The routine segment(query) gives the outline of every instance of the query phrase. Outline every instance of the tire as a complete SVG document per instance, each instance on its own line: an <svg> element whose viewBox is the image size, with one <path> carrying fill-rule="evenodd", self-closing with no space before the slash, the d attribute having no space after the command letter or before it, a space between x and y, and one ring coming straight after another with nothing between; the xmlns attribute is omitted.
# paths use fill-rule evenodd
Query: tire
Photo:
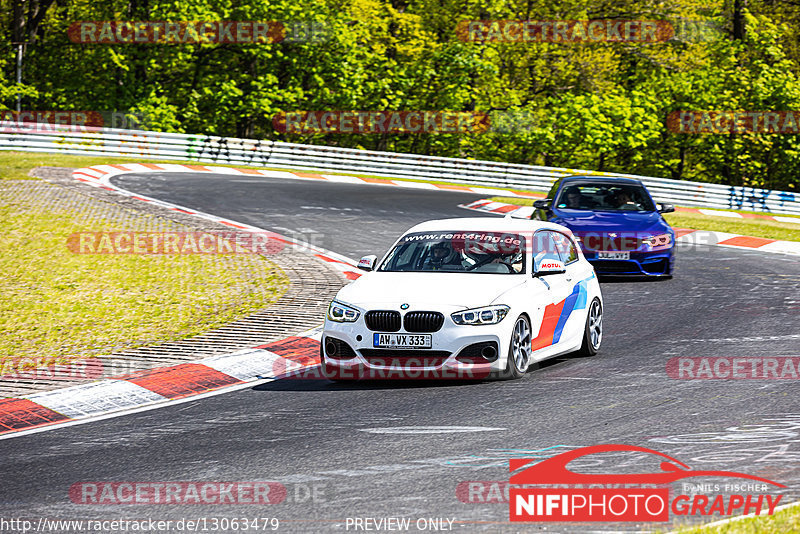
<svg viewBox="0 0 800 534"><path fill-rule="evenodd" d="M521 315L516 322L510 339L506 365L506 369L499 374L499 378L505 380L519 379L525 374L530 363L532 338L532 333L529 319L525 316Z"/></svg>
<svg viewBox="0 0 800 534"><path fill-rule="evenodd" d="M602 342L602 318L603 310L599 299L595 298L591 303L588 310L584 332L582 345L578 352L579 356L592 356L597 354Z"/></svg>

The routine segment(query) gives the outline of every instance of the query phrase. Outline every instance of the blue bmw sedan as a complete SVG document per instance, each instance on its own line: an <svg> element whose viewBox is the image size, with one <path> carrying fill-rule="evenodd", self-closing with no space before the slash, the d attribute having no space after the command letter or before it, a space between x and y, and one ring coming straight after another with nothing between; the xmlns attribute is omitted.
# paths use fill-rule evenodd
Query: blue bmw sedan
<svg viewBox="0 0 800 534"><path fill-rule="evenodd" d="M675 210L670 204L656 204L643 184L639 180L618 177L582 176L567 176L556 181L547 198L534 203L533 219L549 221L569 227L579 240L585 256L599 275L629 275L671 277L673 273L675 252L675 233L661 215Z"/></svg>

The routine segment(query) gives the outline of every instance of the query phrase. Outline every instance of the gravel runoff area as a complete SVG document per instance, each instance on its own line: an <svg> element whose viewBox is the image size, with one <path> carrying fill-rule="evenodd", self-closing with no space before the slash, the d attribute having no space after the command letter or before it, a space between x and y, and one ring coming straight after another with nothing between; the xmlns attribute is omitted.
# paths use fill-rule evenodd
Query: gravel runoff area
<svg viewBox="0 0 800 534"><path fill-rule="evenodd" d="M313 255L288 245L277 253L268 254L269 261L255 261L254 257L238 255L227 261L239 261L242 269L271 269L276 265L289 277L289 288L278 300L256 313L193 337L116 351L96 357L102 362L103 373L99 378L113 378L143 369L179 364L206 357L235 351L278 340L320 325L330 300L347 281L341 273ZM153 232L176 231L231 231L230 227L125 197L116 193L77 182L71 176L72 169L52 167L39 167L30 174L42 180L6 181L0 188L0 202L7 203L11 197L18 204L28 208L45 207L49 210L65 209L83 214L86 222L119 222L120 229ZM62 377L51 379L37 377L28 379L0 377L0 397L17 396L84 383L91 380ZM225 261L226 256L220 256L220 261Z"/></svg>

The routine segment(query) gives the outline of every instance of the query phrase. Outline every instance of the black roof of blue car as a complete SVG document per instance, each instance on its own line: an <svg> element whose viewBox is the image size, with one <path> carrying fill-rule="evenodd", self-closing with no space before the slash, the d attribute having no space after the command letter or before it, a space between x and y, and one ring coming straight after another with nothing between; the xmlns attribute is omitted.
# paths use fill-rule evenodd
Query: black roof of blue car
<svg viewBox="0 0 800 534"><path fill-rule="evenodd" d="M641 181L632 178L612 176L581 175L580 175L574 175L562 178L563 182L579 181L586 182L609 183L630 184L643 185Z"/></svg>

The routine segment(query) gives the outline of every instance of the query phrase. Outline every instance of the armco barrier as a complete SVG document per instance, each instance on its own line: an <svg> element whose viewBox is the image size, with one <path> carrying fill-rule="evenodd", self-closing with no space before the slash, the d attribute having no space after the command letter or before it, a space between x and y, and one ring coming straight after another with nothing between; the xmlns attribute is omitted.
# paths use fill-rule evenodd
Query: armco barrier
<svg viewBox="0 0 800 534"><path fill-rule="evenodd" d="M197 135L70 126L58 126L29 124L16 128L0 128L0 150L11 150L103 156L121 156L243 165L359 173L379 176L441 181L465 184L547 191L557 177L573 174L613 175L591 171L397 153L359 150L333 147ZM636 178L645 183L657 201L682 205L722 209L742 209L781 214L800 215L800 193L795 193L630 175L616 175Z"/></svg>

